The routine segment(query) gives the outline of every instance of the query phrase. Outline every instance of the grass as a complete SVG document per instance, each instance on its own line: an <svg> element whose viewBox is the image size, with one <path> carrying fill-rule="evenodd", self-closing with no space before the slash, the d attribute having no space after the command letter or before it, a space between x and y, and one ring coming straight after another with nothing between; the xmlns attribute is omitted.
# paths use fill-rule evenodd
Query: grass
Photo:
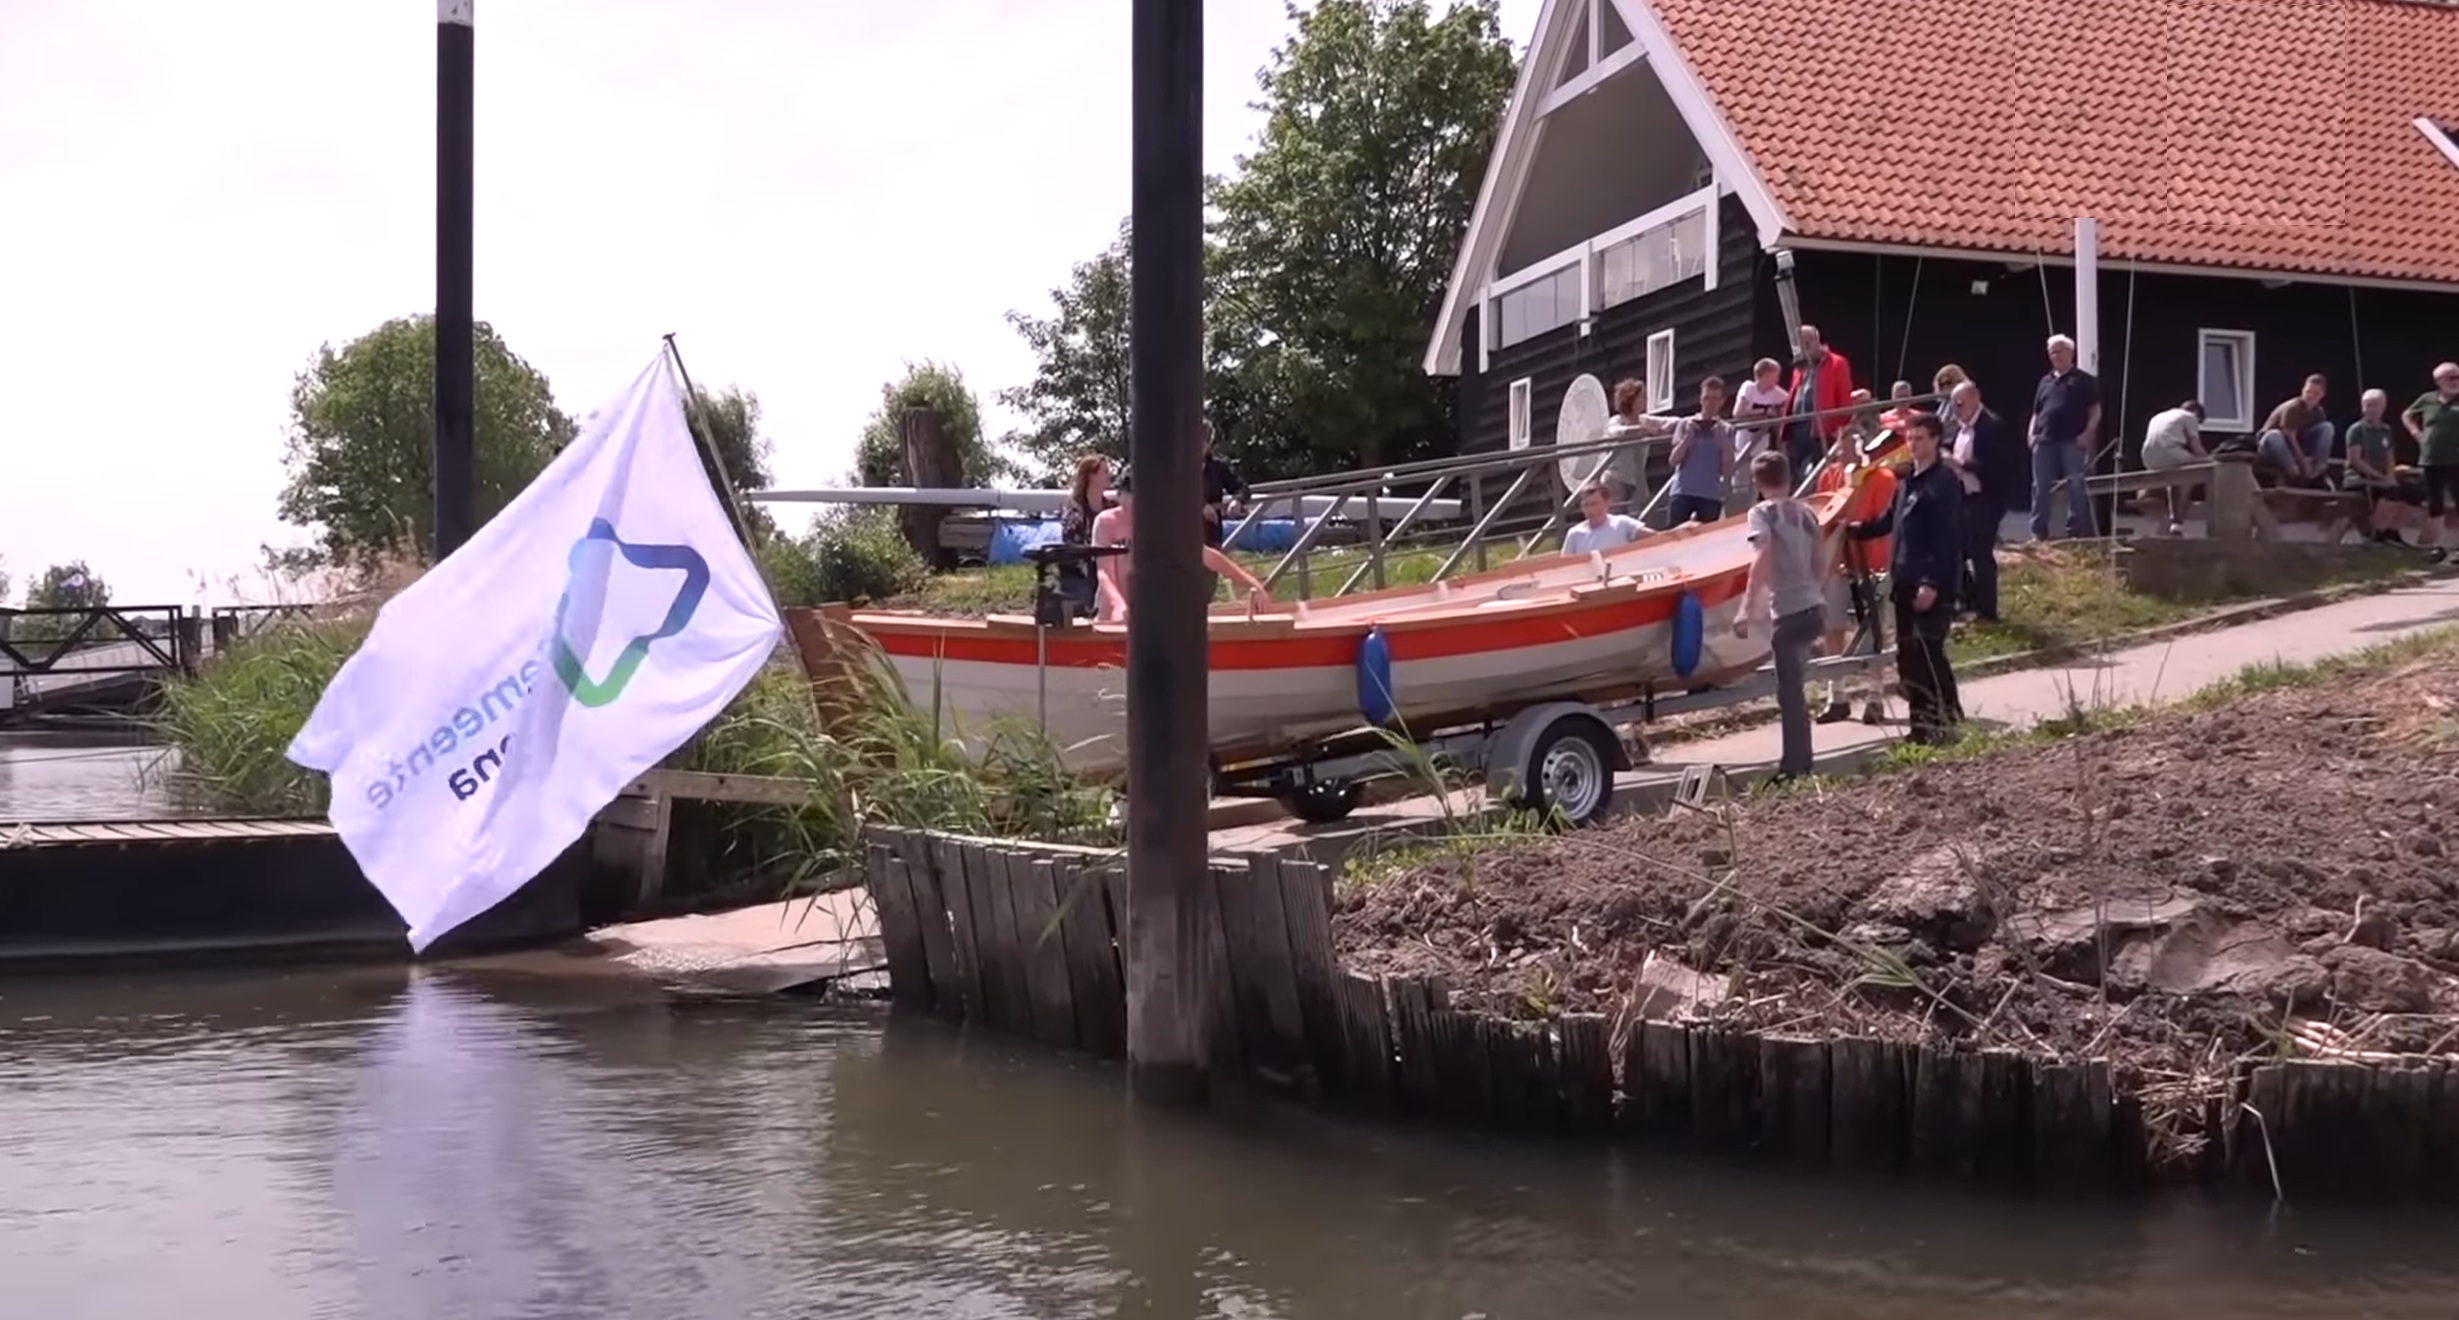
<svg viewBox="0 0 2459 1320"><path fill-rule="evenodd" d="M788 656L773 662L681 755L683 768L799 780L813 795L805 808L718 806L730 873L771 876L788 893L853 863L864 823L884 823L988 836L1102 843L1112 842L1110 791L1082 784L1063 768L1058 750L1027 725L967 731L939 712L916 707L883 659L867 647L836 688L818 694ZM167 683L157 732L180 753L180 787L213 808L247 815L320 815L328 804L325 778L295 766L283 754L332 677L365 634L370 620L360 617L281 623L230 649L196 676ZM839 714L823 724L821 706Z"/></svg>
<svg viewBox="0 0 2459 1320"><path fill-rule="evenodd" d="M2064 712L2027 726L1985 729L1968 728L1952 743L1937 747L1900 743L1890 748L1871 769L1875 773L1970 761L2018 748L2039 746L2135 725L2158 715L2211 711L2262 693L2340 683L2426 659L2459 661L2459 625L2434 628L2358 650L2310 662L2257 661L2229 676L2172 701L2128 704L2092 702L2071 694Z"/></svg>
<svg viewBox="0 0 2459 1320"><path fill-rule="evenodd" d="M2129 589L2123 572L2101 544L2076 547L2054 544L2001 551L2000 624L1971 623L1957 627L1950 640L1950 657L1960 664L2037 651L2069 651L2149 629L2186 622L2217 607L2260 598L2250 595L2187 601L2151 596ZM2405 557L2388 555L2355 557L2316 587L2393 579L2415 569L2416 562Z"/></svg>

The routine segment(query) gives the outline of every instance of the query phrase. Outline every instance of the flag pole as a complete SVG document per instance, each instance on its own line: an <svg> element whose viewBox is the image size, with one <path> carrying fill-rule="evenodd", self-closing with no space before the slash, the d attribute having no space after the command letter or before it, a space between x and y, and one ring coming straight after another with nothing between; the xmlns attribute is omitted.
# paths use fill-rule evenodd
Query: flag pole
<svg viewBox="0 0 2459 1320"><path fill-rule="evenodd" d="M474 456L474 0L439 0L437 32L436 198L434 351L435 357L432 474L432 552L438 563L459 548L475 532L477 520Z"/></svg>
<svg viewBox="0 0 2459 1320"><path fill-rule="evenodd" d="M1124 951L1131 1092L1140 1100L1199 1104L1208 1097L1210 1052L1206 950L1211 914L1199 897L1205 890L1209 788L1206 593L1198 428L1201 420L1203 179L1203 0L1133 0L1131 14L1131 250L1130 295L1131 447L1138 510L1129 549L1127 870L1128 928Z"/></svg>
<svg viewBox="0 0 2459 1320"><path fill-rule="evenodd" d="M756 551L757 544L737 496L731 475L704 422L696 418L700 397L685 365L672 331L662 336L664 350L681 382L687 428L718 477L718 492L733 526L746 549Z"/></svg>

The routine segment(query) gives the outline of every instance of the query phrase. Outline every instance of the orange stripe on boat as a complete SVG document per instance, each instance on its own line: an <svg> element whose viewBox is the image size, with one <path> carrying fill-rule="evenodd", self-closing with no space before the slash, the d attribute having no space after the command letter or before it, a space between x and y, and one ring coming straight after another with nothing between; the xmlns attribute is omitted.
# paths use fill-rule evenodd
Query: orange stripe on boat
<svg viewBox="0 0 2459 1320"><path fill-rule="evenodd" d="M1671 621L1681 592L1657 585L1635 598L1584 606L1560 606L1524 616L1465 617L1455 625L1385 630L1394 664L1521 649L1593 637ZM905 623L857 616L852 621L893 658L1033 666L1037 662L1038 642L1030 629L979 624ZM1295 632L1266 637L1214 639L1208 646L1208 668L1218 671L1348 667L1354 664L1365 626L1325 627L1318 631L1300 624ZM1086 634L1072 629L1052 631L1047 642L1047 663L1054 668L1124 667L1126 642L1123 631ZM1740 596L1746 584L1746 571L1737 569L1702 580L1688 588L1707 609Z"/></svg>

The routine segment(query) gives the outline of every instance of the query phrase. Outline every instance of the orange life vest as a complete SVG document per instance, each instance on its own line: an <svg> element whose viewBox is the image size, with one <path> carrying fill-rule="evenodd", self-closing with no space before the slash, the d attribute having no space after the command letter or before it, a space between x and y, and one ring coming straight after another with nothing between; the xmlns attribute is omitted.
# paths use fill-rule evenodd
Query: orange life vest
<svg viewBox="0 0 2459 1320"><path fill-rule="evenodd" d="M1849 482L1853 493L1848 501L1843 520L1848 523L1866 522L1884 516L1892 504L1899 483L1894 467L1873 462L1848 467L1832 466L1823 471L1817 484L1822 493L1846 488ZM1870 540L1847 540L1845 552L1863 575L1883 573L1889 564L1894 531Z"/></svg>

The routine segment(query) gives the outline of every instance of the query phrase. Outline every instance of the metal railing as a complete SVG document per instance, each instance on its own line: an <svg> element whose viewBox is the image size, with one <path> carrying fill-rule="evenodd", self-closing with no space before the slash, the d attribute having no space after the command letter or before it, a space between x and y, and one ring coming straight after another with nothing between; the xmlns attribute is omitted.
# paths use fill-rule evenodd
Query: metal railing
<svg viewBox="0 0 2459 1320"><path fill-rule="evenodd" d="M1644 481L1656 448L1671 449L1671 434L1656 436L1611 436L1588 441L1397 464L1370 470L1262 483L1253 486L1245 515L1224 539L1223 550L1235 550L1242 537L1280 509L1300 523L1297 538L1260 577L1270 588L1294 576L1298 599L1311 599L1319 540L1354 501L1361 507L1361 544L1328 553L1349 570L1326 599L1389 586L1393 556L1446 553L1426 581L1440 582L1461 571L1484 571L1493 565L1496 550L1508 550L1503 563L1529 557L1577 510L1580 491L1603 475L1618 456L1631 455ZM1946 396L1932 393L1911 398L1769 418L1726 420L1732 431L1779 430L1801 421L1810 423L1932 404ZM1404 539L1427 530L1426 511L1449 492L1464 492L1465 530L1437 533L1416 545ZM1665 506L1674 483L1670 471L1635 514L1645 524ZM1405 497L1420 484L1411 506L1387 527L1382 525L1379 503ZM1800 477L1800 490L1807 493L1837 457L1832 443L1818 463ZM1561 480L1563 462L1593 457L1579 481ZM1329 507L1312 517L1304 517L1299 500L1329 499ZM1561 488L1534 508L1540 492L1556 489ZM1487 498L1494 483L1502 483L1501 494Z"/></svg>

